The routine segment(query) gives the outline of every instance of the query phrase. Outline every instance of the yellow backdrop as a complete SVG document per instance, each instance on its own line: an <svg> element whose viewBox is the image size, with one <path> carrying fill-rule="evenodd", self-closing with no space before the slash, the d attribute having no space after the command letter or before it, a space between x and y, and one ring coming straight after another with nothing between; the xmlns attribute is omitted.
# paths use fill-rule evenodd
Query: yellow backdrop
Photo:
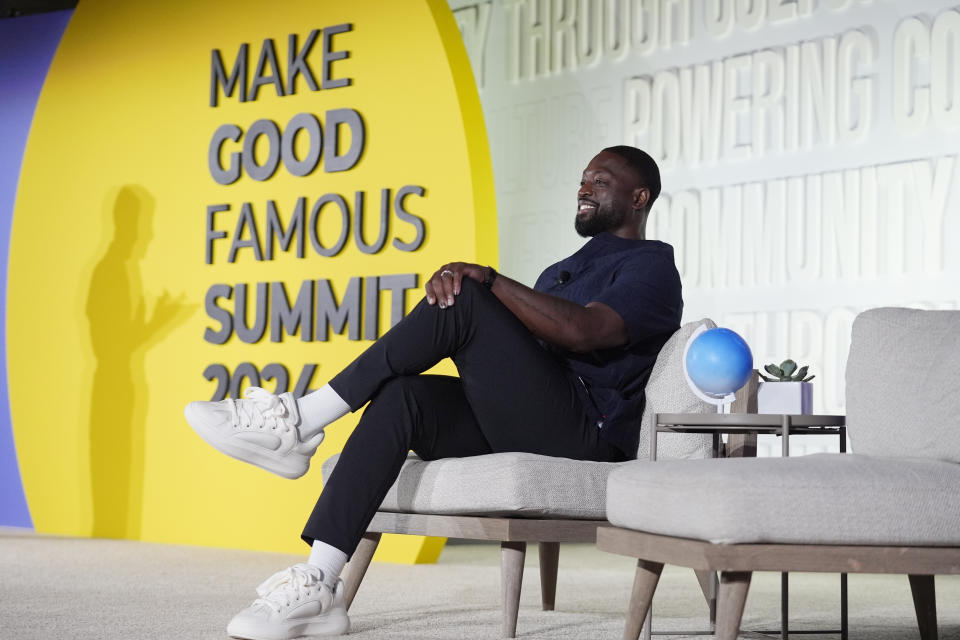
<svg viewBox="0 0 960 640"><path fill-rule="evenodd" d="M449 259L496 262L496 221L489 153L476 89L453 18L443 0L320 2L305 0L268 6L254 1L136 3L83 0L71 20L41 96L26 153L12 231L9 296L9 366L14 433L29 505L37 531L267 550L302 551L299 533L321 488L320 462L340 450L359 416L351 415L329 428L308 475L293 483L223 456L204 444L187 425L181 412L188 400L212 398L218 384L202 375L209 365L219 363L232 373L245 361L262 371L270 363L284 364L294 387L306 365L317 364L310 387L318 388L370 343L333 333L327 341L302 341L299 334L271 343L270 336L250 345L233 336L221 346L204 340L204 330L220 328L203 306L212 285L283 281L292 302L304 280L327 280L339 300L351 278L403 274L427 274ZM282 166L265 182L245 175L232 185L217 184L207 166L208 146L217 127L233 123L245 131L257 120L271 119L282 129L295 114L308 112L323 120L332 109L355 109L363 118L366 132L363 156L349 171L294 176ZM228 262L228 251L242 205L248 201L263 242L269 199L287 222L301 196L308 209L324 194L340 194L353 210L357 191L365 192L366 241L377 238L381 189L398 190L406 185L422 186L426 193L407 197L405 209L425 222L426 239L416 252L399 251L390 241L412 242L416 228L392 215L385 248L373 255L361 253L352 237L335 257L318 256L307 239L305 257L279 250L273 260L258 260L249 245ZM344 24L352 29L332 36L329 49L350 54L329 64L331 79L350 78L350 86L312 91L301 75L293 95L278 95L268 58L260 59L264 41L272 38L284 86L291 33L302 48L312 30ZM229 74L242 43L249 43L248 76L267 78L254 101L222 96L210 106L211 51L218 49ZM442 543L409 539L382 543L380 559L423 561L434 559ZM207 206L228 205L213 225L230 237L214 241L213 264L205 263ZM331 204L320 218L319 235L329 247L341 232L339 211ZM323 65L322 34L306 59L319 83ZM380 292L380 334L389 327L391 296ZM253 150L258 163L264 163L270 149L262 137ZM421 286L406 293L406 310L423 294ZM301 159L307 151L307 136L295 139ZM240 143L223 147L224 163ZM218 304L233 311L233 299Z"/></svg>

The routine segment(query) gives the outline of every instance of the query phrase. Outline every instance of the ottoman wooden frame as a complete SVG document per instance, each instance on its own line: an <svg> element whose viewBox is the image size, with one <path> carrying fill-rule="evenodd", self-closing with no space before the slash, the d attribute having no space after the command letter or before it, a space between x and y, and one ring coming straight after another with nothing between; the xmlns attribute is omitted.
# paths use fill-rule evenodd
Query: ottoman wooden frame
<svg viewBox="0 0 960 640"><path fill-rule="evenodd" d="M692 568L698 571L720 572L716 630L717 640L736 640L753 571L908 574L921 640L937 640L937 625L934 575L960 574L960 547L932 547L852 545L845 546L785 544L718 544L697 540L659 535L611 526L598 529L597 546L600 550L639 558L623 636L625 640L638 639L664 565L669 564Z"/></svg>

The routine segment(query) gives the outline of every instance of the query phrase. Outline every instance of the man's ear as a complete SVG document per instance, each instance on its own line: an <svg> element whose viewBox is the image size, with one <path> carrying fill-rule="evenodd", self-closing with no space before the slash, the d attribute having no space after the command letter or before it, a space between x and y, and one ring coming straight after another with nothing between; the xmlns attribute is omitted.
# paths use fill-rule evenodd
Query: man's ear
<svg viewBox="0 0 960 640"><path fill-rule="evenodd" d="M645 210L650 197L650 193L649 189L645 187L640 187L642 188L635 189L633 193L633 208Z"/></svg>

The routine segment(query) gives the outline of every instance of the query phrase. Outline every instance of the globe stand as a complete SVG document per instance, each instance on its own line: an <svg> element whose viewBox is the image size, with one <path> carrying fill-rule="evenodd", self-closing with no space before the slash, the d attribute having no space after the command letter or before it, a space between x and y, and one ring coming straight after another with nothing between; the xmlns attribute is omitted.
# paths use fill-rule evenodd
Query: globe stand
<svg viewBox="0 0 960 640"><path fill-rule="evenodd" d="M701 390L693 381L689 374L687 367L687 355L694 341L703 333L708 330L706 326L702 324L693 331L688 339L685 346L682 360L683 366L683 373L689 388L699 399L709 404L716 405L718 414L726 414L730 413L730 408L735 399L735 392L724 394L708 394Z"/></svg>

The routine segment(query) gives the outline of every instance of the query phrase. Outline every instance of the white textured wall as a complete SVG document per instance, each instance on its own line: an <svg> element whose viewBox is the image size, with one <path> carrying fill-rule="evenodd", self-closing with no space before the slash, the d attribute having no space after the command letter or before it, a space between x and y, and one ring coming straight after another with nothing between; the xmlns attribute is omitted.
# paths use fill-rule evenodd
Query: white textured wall
<svg viewBox="0 0 960 640"><path fill-rule="evenodd" d="M684 283L685 319L709 316L744 335L759 365L789 357L810 365L816 376L815 409L826 412L843 412L843 371L852 319L860 309L899 304L953 309L960 300L960 217L956 181L960 118L960 4L939 0L499 0L480 2L450 0L473 64L485 110L497 186L502 271L530 284L544 266L572 252L583 242L572 229L580 170L602 146L624 143L646 148L661 164L664 190L647 229L652 236L673 243ZM796 440L794 450L817 450L833 443Z"/></svg>

